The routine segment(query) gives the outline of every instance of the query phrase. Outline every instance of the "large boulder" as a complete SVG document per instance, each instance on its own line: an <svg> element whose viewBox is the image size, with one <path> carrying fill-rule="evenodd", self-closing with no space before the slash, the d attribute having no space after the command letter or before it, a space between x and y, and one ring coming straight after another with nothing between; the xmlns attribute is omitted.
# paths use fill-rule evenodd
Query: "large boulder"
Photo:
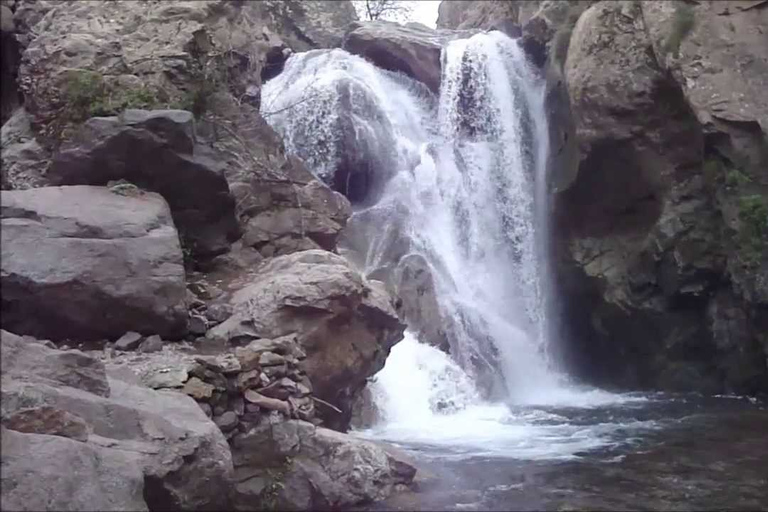
<svg viewBox="0 0 768 512"><path fill-rule="evenodd" d="M108 377L101 363L78 351L59 351L2 331L2 405L3 441L2 502L5 509L76 510L96 508L110 510L202 510L226 507L233 469L229 448L222 434L191 398L169 391L156 391ZM72 429L55 428L62 418L87 425L85 435L71 436ZM36 422L19 422L20 416L41 418ZM22 424L22 433L11 432ZM40 481L46 481L46 486L40 488Z"/></svg>
<svg viewBox="0 0 768 512"><path fill-rule="evenodd" d="M128 330L172 338L182 337L186 330L185 282L181 248L168 206L159 195L137 191L133 196L121 195L102 187L72 186L2 192L2 313L4 326L17 332L58 340L70 338L82 340L119 337Z"/></svg>
<svg viewBox="0 0 768 512"><path fill-rule="evenodd" d="M125 180L140 187L160 193L167 201L186 247L196 256L213 256L225 252L240 233L235 213L235 202L221 168L213 158L195 153L195 131L193 114L186 111L158 111L126 110L120 116L93 118L87 121L74 139L63 145L55 156L47 175L54 185L107 185L110 181Z"/></svg>
<svg viewBox="0 0 768 512"><path fill-rule="evenodd" d="M423 83L435 94L439 93L441 73L441 56L442 42L436 31L425 27L416 25L406 26L397 23L384 21L353 24L351 31L346 34L342 47L351 53L362 56L379 67L387 70L401 72Z"/></svg>
<svg viewBox="0 0 768 512"><path fill-rule="evenodd" d="M285 422L264 424L246 433L236 436L233 443L235 469L238 482L235 495L235 508L246 510L252 509L254 502L282 510L325 510L353 506L384 499L400 487L410 484L416 472L415 468L391 455L375 444L302 421L293 420Z"/></svg>
<svg viewBox="0 0 768 512"><path fill-rule="evenodd" d="M234 314L226 321L209 331L208 336L240 343L259 338L273 338L295 333L307 356L303 366L314 386L316 396L340 409L341 414L326 408L323 415L329 427L346 428L351 416L351 404L356 394L364 387L366 379L382 368L391 347L402 338L405 327L400 321L382 284L367 281L340 256L320 250L310 250L279 257L268 261L260 267L248 286L236 292L232 298Z"/></svg>

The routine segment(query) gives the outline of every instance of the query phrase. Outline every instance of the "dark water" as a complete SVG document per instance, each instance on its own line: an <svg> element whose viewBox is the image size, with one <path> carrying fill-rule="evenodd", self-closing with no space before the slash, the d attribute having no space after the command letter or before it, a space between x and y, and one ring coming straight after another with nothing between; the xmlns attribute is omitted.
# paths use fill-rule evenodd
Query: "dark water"
<svg viewBox="0 0 768 512"><path fill-rule="evenodd" d="M587 431L610 422L644 427L611 430L611 442L596 449L576 453L567 459L545 458L524 460L512 458L467 455L457 458L444 447L399 443L398 448L406 452L419 468L417 490L396 495L388 501L365 507L360 510L725 510L768 510L768 408L765 403L746 398L654 395L648 402L633 406L621 405L587 409L552 408L548 411L567 418L570 425L582 425Z"/></svg>

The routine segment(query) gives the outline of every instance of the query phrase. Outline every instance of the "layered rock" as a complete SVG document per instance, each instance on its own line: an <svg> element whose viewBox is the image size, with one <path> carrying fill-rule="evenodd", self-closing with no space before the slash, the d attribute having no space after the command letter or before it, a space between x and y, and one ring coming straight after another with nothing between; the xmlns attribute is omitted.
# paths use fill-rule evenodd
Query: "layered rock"
<svg viewBox="0 0 768 512"><path fill-rule="evenodd" d="M260 338L274 338L294 333L307 356L303 364L318 397L340 409L342 413L327 409L321 415L331 427L344 428L349 422L352 400L365 384L367 378L381 369L392 345L401 340L404 327L400 322L381 283L365 281L342 257L328 252L312 250L274 258L260 267L251 284L236 292L231 301L235 313L230 318L210 331L207 336L227 340L238 344Z"/></svg>
<svg viewBox="0 0 768 512"><path fill-rule="evenodd" d="M227 251L230 243L238 238L240 232L235 213L235 203L221 168L214 159L195 153L195 131L193 114L185 111L157 111L127 110L115 117L99 117L88 120L79 131L74 139L64 144L55 156L47 174L48 179L55 185L106 185L112 181L124 180L145 189L159 192L168 202L186 248L199 257L210 257Z"/></svg>
<svg viewBox="0 0 768 512"><path fill-rule="evenodd" d="M74 510L98 507L108 510L207 509L226 507L233 469L231 455L223 435L192 400L176 393L155 391L107 377L103 363L78 351L57 351L2 330L2 408L3 440L2 505L8 509ZM45 488L40 487L40 478L45 478Z"/></svg>
<svg viewBox="0 0 768 512"><path fill-rule="evenodd" d="M134 195L122 195L101 187L73 186L69 187L49 187L20 191L2 191L2 307L3 325L17 332L59 340L69 338L85 340L117 337L130 330L176 338L186 332L186 316L184 274L181 249L168 206L159 195L136 190Z"/></svg>

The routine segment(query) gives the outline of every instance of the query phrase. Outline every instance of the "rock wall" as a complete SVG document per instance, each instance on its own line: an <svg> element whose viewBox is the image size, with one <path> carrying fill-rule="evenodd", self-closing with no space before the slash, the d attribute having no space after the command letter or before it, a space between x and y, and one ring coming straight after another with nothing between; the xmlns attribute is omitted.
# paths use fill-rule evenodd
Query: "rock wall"
<svg viewBox="0 0 768 512"><path fill-rule="evenodd" d="M760 393L768 390L765 289L768 266L768 192L766 124L768 41L765 31L768 2L581 1L519 3L516 22L522 26L522 41L534 61L542 64L546 78L551 151L549 177L554 200L556 265L561 307L556 315L565 346L565 361L584 378L619 387ZM441 27L486 28L510 14L492 2L444 2L441 6Z"/></svg>

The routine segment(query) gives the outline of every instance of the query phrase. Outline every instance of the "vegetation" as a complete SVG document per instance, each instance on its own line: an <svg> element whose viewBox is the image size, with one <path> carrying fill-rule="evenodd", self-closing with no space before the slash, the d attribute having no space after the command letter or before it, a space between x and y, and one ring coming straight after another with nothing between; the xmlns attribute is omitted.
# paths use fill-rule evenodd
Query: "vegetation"
<svg viewBox="0 0 768 512"><path fill-rule="evenodd" d="M291 457L286 457L281 465L276 469L268 469L267 472L269 483L260 495L262 505L265 510L273 510L277 509L279 495L284 486L283 482L293 461Z"/></svg>
<svg viewBox="0 0 768 512"><path fill-rule="evenodd" d="M695 15L694 8L690 5L684 2L677 2L672 19L672 27L664 46L665 53L672 54L678 58L681 43L687 36L695 26Z"/></svg>
<svg viewBox="0 0 768 512"><path fill-rule="evenodd" d="M110 191L118 195L124 196L128 196L133 197L144 194L143 190L137 186L123 179L119 179L121 180L107 182L107 185Z"/></svg>
<svg viewBox="0 0 768 512"><path fill-rule="evenodd" d="M144 86L136 88L118 88L107 83L102 75L96 72L87 70L71 70L65 77L63 87L64 113L67 120L73 122L82 122L91 117L115 115L126 109L147 109L158 108L161 104L157 91Z"/></svg>
<svg viewBox="0 0 768 512"><path fill-rule="evenodd" d="M759 264L768 250L768 198L758 194L744 196L739 199L738 210L740 223L739 236L739 244L745 262L751 265Z"/></svg>
<svg viewBox="0 0 768 512"><path fill-rule="evenodd" d="M751 183L752 179L747 175L741 171L737 169L731 169L726 172L725 184L729 188L735 188Z"/></svg>

